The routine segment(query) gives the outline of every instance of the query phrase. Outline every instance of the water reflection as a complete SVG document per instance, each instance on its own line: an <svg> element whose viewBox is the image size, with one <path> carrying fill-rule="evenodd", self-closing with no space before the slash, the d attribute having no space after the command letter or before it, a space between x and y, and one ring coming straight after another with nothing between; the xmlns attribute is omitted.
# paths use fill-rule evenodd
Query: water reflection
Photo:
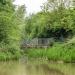
<svg viewBox="0 0 75 75"><path fill-rule="evenodd" d="M63 75L65 74L60 71L60 70L49 68L48 65L42 64L42 65L30 66L32 65L28 66L30 65L26 66L26 71L27 69L26 73L27 71L27 75Z"/></svg>
<svg viewBox="0 0 75 75"><path fill-rule="evenodd" d="M53 64L55 63L51 64L53 63L49 64L51 63L47 64L48 63L44 64L46 63L39 64L41 63L36 64L30 63L26 62L28 63L17 62L19 61L12 61L14 62L11 61L9 62L0 62L0 75L75 75L75 68L74 64Z"/></svg>

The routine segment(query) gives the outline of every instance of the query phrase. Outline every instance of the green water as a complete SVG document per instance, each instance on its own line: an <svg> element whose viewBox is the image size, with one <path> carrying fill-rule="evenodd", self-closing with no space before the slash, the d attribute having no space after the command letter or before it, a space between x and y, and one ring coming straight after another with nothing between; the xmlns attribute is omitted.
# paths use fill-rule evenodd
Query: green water
<svg viewBox="0 0 75 75"><path fill-rule="evenodd" d="M30 62L26 61L27 62L18 61L11 61L9 62L0 62L0 75L75 75L75 64L60 64L56 63L44 62L45 61L39 62L34 62L36 61L32 62L28 61Z"/></svg>

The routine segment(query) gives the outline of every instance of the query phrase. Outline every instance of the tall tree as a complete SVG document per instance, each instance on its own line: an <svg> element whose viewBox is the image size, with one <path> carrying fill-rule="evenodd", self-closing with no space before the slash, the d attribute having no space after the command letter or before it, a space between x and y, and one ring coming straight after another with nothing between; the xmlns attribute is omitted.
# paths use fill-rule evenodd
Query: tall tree
<svg viewBox="0 0 75 75"><path fill-rule="evenodd" d="M25 10L24 5L19 7L16 11L15 9L15 5L13 5L13 0L1 0L0 3L0 43L3 42L7 44L11 43L16 44L18 40L19 41L20 40L21 32L20 33L21 29L20 30L21 27L19 26L23 25L24 21L23 23L24 19L25 11L24 13Z"/></svg>
<svg viewBox="0 0 75 75"><path fill-rule="evenodd" d="M49 11L56 10L60 7L69 8L75 5L73 5L74 3L73 2L75 1L71 0L47 0L47 2L43 4L42 9L45 11Z"/></svg>

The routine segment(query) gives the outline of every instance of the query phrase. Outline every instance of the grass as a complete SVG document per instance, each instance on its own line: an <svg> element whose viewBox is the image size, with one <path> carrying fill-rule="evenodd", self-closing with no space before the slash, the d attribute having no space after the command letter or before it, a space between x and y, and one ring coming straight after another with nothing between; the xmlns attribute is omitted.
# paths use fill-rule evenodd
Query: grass
<svg viewBox="0 0 75 75"><path fill-rule="evenodd" d="M75 62L75 38L74 38L68 41L66 42L68 43L55 43L53 47L47 48L33 48L25 50L25 54L24 52L20 52L22 51L15 45L10 46L8 45L9 46L1 44L3 45L1 46L0 44L0 61L15 60L16 58L16 60L20 58L22 54L23 56L26 55L30 58L36 58L34 59L39 58L41 58L52 61L58 61L71 62Z"/></svg>
<svg viewBox="0 0 75 75"><path fill-rule="evenodd" d="M15 60L18 60L21 56L21 52L18 46L14 45L10 45L0 44L0 61Z"/></svg>
<svg viewBox="0 0 75 75"><path fill-rule="evenodd" d="M18 60L19 59L21 55L19 51L15 51L15 54L14 54L10 52L0 52L0 61L4 61L11 60Z"/></svg>
<svg viewBox="0 0 75 75"><path fill-rule="evenodd" d="M71 43L71 39L69 43L69 40L67 43L59 44L55 44L53 47L45 49L43 48L37 48L29 49L26 51L26 55L31 58L45 58L51 61L59 61L70 62L74 63L75 61L75 42L74 41L72 42Z"/></svg>

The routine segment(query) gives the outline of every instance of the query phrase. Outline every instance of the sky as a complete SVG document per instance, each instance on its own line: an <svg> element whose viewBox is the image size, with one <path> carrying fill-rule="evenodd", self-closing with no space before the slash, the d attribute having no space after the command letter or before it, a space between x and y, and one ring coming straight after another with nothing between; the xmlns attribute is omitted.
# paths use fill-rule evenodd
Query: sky
<svg viewBox="0 0 75 75"><path fill-rule="evenodd" d="M35 13L40 11L41 10L40 6L45 2L48 0L17 0L13 3L17 5L21 5L25 4L26 6L26 10L28 14L31 13Z"/></svg>

